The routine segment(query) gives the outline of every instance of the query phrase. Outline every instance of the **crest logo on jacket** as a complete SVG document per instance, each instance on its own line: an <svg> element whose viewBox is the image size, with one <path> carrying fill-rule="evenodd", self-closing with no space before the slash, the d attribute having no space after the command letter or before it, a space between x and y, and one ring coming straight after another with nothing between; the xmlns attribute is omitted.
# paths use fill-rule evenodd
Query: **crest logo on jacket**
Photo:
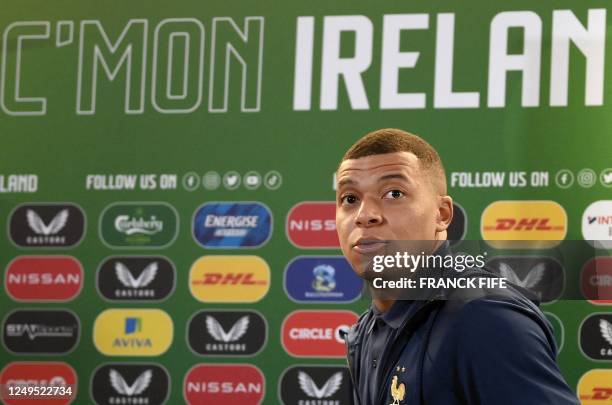
<svg viewBox="0 0 612 405"><path fill-rule="evenodd" d="M403 401L405 397L406 393L406 387L404 383L399 382L399 378L398 375L394 375L391 382L390 387L390 392L392 399L393 397L393 401L390 405L399 405L401 401ZM397 374L405 372L405 367L396 366L396 370Z"/></svg>

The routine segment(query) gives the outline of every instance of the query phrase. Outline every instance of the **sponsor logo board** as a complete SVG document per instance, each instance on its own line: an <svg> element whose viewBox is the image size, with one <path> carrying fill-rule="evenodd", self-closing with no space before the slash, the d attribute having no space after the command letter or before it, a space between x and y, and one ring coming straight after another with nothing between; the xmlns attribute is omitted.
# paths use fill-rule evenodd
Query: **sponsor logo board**
<svg viewBox="0 0 612 405"><path fill-rule="evenodd" d="M267 323L261 314L255 311L204 310L195 314L188 323L187 330L188 345L195 353L208 356L252 356L261 351L267 339Z"/></svg>
<svg viewBox="0 0 612 405"><path fill-rule="evenodd" d="M296 365L285 370L280 379L279 390L279 399L285 405L304 405L309 404L342 405L347 405L352 404L352 388L347 367L338 366L310 365Z"/></svg>
<svg viewBox="0 0 612 405"><path fill-rule="evenodd" d="M173 341L173 321L167 313L158 309L129 309L108 309L99 314L94 323L93 338L94 344L98 351L107 356L158 356L167 351Z"/></svg>
<svg viewBox="0 0 612 405"><path fill-rule="evenodd" d="M159 405L164 404L169 396L170 388L170 377L166 369L159 365L151 363L109 363L99 366L93 373L90 391L92 399L99 405L114 404L136 404Z"/></svg>
<svg viewBox="0 0 612 405"><path fill-rule="evenodd" d="M160 301L166 299L174 290L176 282L176 272L173 264L168 258L161 256L112 256L103 261L97 272L96 284L100 295L106 299L114 301Z"/></svg>
<svg viewBox="0 0 612 405"><path fill-rule="evenodd" d="M166 247L173 243L178 233L179 224L177 211L170 204L163 202L119 202L112 204L105 208L100 217L99 227L101 240L110 247L115 248L161 248Z"/></svg>
<svg viewBox="0 0 612 405"><path fill-rule="evenodd" d="M336 202L314 201L312 202L302 202L297 204L291 208L287 216L286 227L286 233L289 241L297 247L302 248L332 248L336 249L340 247L336 229L335 216Z"/></svg>
<svg viewBox="0 0 612 405"><path fill-rule="evenodd" d="M20 256L11 261L8 265L5 274L5 288L9 296L17 301L31 302L44 301L69 301L78 296L83 286L83 269L81 263L72 256Z"/></svg>
<svg viewBox="0 0 612 405"><path fill-rule="evenodd" d="M189 285L192 295L199 301L209 303L250 303L259 301L266 295L270 287L270 267L261 257L248 255L233 256L227 255L211 255L201 257L195 261L191 267L189 275Z"/></svg>
<svg viewBox="0 0 612 405"><path fill-rule="evenodd" d="M358 316L354 312L348 311L318 310L311 311L305 310L298 310L289 314L283 322L281 329L281 341L284 348L289 354L295 357L315 357L344 358L346 354L346 347L340 332L349 330L350 326L357 322Z"/></svg>
<svg viewBox="0 0 612 405"><path fill-rule="evenodd" d="M192 234L197 243L206 248L255 248L263 246L271 237L272 229L272 214L269 208L260 202L209 202L198 208L194 214Z"/></svg>
<svg viewBox="0 0 612 405"><path fill-rule="evenodd" d="M11 242L20 247L65 248L76 246L83 238L85 231L86 223L84 211L74 203L27 203L18 206L12 211L8 224L8 232Z"/></svg>
<svg viewBox="0 0 612 405"><path fill-rule="evenodd" d="M481 219L481 230L482 238L494 248L521 248L533 249L550 248L558 245L565 237L567 233L567 215L565 209L555 201L544 201L528 200L526 201L495 201L484 209ZM525 241L523 244L516 241Z"/></svg>
<svg viewBox="0 0 612 405"><path fill-rule="evenodd" d="M351 266L343 256L299 256L292 260L285 269L284 286L286 292L290 299L302 303L332 302L339 303L345 303L354 301L360 297L364 282L354 272Z"/></svg>
<svg viewBox="0 0 612 405"><path fill-rule="evenodd" d="M265 394L265 380L261 371L256 366L245 364L198 364L189 370L185 377L183 389L184 398L189 405L229 404L227 405L251 404L256 405L261 404Z"/></svg>

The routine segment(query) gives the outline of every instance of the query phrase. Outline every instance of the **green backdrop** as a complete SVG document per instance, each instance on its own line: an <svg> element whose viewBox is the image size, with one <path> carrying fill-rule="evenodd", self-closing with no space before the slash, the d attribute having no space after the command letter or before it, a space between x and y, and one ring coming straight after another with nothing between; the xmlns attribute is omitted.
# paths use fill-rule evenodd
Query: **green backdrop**
<svg viewBox="0 0 612 405"><path fill-rule="evenodd" d="M288 210L301 201L333 201L332 175L344 151L360 136L379 127L397 127L422 135L439 151L448 172L539 171L550 173L547 186L504 187L449 187L449 193L467 211L467 240L480 238L480 216L485 207L496 200L554 200L563 206L569 216L566 239L581 239L581 217L589 203L609 198L610 190L599 178L589 187L578 184L579 171L588 167L598 176L610 166L612 111L609 79L611 46L607 2L592 0L560 4L552 1L383 2L343 1L292 3L270 0L256 2L190 1L77 2L68 0L54 3L28 0L6 3L0 16L2 77L0 120L0 175L35 174L39 180L34 193L24 193L3 189L0 195L0 227L7 227L11 210L24 202L73 202L84 208L88 223L83 241L73 249L23 249L0 237L0 265L5 266L18 255L69 254L81 261L86 276L81 294L70 303L19 303L0 293L1 315L15 308L44 307L72 308L81 318L82 334L78 347L70 354L43 358L69 362L79 374L80 392L76 403L89 403L88 384L92 370L101 363L125 359L104 357L92 344L93 320L105 308L148 307L165 309L172 317L176 329L171 349L153 360L166 366L173 380L169 404L182 402L181 384L185 374L194 364L206 361L190 352L184 337L186 321L201 308L253 308L263 313L269 325L268 341L263 350L253 358L215 358L216 363L255 363L266 376L266 404L277 403L277 377L292 364L343 364L342 360L291 358L280 345L280 327L285 315L296 309L351 309L359 313L367 307L365 299L349 304L296 304L287 297L282 284L283 269L296 255L339 254L339 250L302 250L288 242L284 228ZM253 254L264 258L271 268L271 289L264 299L254 304L201 304L190 295L187 278L190 265L204 254ZM95 270L108 255L124 254L164 254L177 268L177 287L170 298L159 304L117 304L105 302L95 290ZM273 236L263 247L247 251L203 250L190 235L193 212L206 201L261 201L273 214ZM168 248L121 251L103 244L98 233L98 218L106 206L117 201L164 201L175 207L181 220L177 239ZM582 301L558 301L543 308L557 315L565 326L565 345L559 356L559 365L573 389L582 375L592 368L608 368L610 363L593 362L580 353L577 330L581 321L592 312L609 312L611 308ZM276 191L265 187L209 190L200 185L192 192L182 182L187 173L266 172L280 172L283 184ZM176 174L177 188L164 190L88 190L87 174L126 174ZM568 189L555 184L555 175L562 169L569 169L577 179ZM451 79L453 92L470 92L463 105L453 106L445 84ZM394 43L394 14L418 28L398 30ZM1 348L0 363L41 357L13 355ZM172 32L185 33L176 37L170 56L168 42ZM450 21L454 22L453 44L448 48ZM298 20L304 35L298 45ZM401 98L408 93L420 93L414 98ZM347 75L333 75L344 67ZM448 49L454 50L451 67Z"/></svg>

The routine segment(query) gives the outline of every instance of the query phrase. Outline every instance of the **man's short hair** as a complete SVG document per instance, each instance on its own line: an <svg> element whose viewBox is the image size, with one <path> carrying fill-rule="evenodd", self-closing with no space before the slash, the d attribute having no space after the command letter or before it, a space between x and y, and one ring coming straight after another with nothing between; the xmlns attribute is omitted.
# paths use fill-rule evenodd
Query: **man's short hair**
<svg viewBox="0 0 612 405"><path fill-rule="evenodd" d="M447 189L445 171L439 155L433 147L419 136L407 132L399 129L387 128L373 131L365 135L350 147L341 160L356 159L369 156L383 154L399 152L409 152L413 154L417 157L420 164L420 169L426 174L430 176L435 189L442 195L446 195Z"/></svg>

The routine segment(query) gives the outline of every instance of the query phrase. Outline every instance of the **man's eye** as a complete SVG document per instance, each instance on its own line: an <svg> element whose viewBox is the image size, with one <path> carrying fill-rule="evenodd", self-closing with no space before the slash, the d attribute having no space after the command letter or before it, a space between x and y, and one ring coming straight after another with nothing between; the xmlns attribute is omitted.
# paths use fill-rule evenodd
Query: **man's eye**
<svg viewBox="0 0 612 405"><path fill-rule="evenodd" d="M352 204L356 202L357 198L353 195L346 195L341 198L341 202L344 204Z"/></svg>
<svg viewBox="0 0 612 405"><path fill-rule="evenodd" d="M396 199L400 198L404 196L404 194L402 191L398 190L391 190L385 194L383 198L387 198Z"/></svg>

